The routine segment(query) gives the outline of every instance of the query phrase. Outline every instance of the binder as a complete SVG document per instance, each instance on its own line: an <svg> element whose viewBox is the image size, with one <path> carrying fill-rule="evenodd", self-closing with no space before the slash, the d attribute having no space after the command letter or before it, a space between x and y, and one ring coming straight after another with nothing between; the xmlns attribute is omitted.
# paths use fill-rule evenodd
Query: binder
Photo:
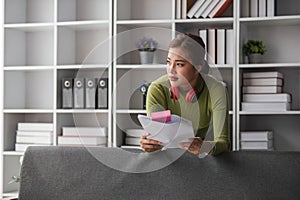
<svg viewBox="0 0 300 200"><path fill-rule="evenodd" d="M79 108L84 108L84 78L75 78L74 81L74 94L73 92L74 100L74 108L78 109Z"/></svg>
<svg viewBox="0 0 300 200"><path fill-rule="evenodd" d="M96 107L96 89L97 79L93 78L86 78L85 81L85 108L95 109Z"/></svg>
<svg viewBox="0 0 300 200"><path fill-rule="evenodd" d="M73 107L73 79L71 78L63 78L62 81L62 108L65 109L69 109Z"/></svg>
<svg viewBox="0 0 300 200"><path fill-rule="evenodd" d="M97 97L97 108L100 109L107 109L108 107L108 78L101 78L98 80L97 89L98 94Z"/></svg>

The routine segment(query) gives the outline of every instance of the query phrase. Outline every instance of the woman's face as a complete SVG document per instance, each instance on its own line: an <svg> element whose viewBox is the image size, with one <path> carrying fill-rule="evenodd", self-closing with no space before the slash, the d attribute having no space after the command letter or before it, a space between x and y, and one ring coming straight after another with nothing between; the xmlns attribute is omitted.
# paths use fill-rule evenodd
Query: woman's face
<svg viewBox="0 0 300 200"><path fill-rule="evenodd" d="M170 48L168 53L167 62L167 71L172 88L173 87L179 87L187 90L195 86L199 73L192 64L190 64L191 59L186 51L176 47L177 48Z"/></svg>

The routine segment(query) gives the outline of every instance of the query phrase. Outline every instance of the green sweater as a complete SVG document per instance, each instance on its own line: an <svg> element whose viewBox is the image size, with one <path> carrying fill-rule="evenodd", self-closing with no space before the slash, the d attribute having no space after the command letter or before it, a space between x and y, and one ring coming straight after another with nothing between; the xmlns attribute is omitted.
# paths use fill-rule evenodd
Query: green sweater
<svg viewBox="0 0 300 200"><path fill-rule="evenodd" d="M202 140L214 140L206 143L215 144L214 148L209 152L216 155L225 151L229 151L230 147L229 123L229 114L228 97L226 87L220 82L210 76L203 76L203 80L205 81L205 85L197 102L193 103L187 103L185 99L186 92L180 91L180 98L177 100L172 99L169 92L170 84L167 74L152 82L148 90L146 103L147 115L149 115L153 112L167 110L171 110L171 113L192 121L193 126L196 136L202 138Z"/></svg>

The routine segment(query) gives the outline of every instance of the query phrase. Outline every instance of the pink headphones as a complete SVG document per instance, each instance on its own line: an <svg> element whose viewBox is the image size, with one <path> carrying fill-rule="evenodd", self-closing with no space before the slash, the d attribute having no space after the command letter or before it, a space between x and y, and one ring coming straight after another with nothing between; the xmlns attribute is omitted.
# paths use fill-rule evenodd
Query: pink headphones
<svg viewBox="0 0 300 200"><path fill-rule="evenodd" d="M199 98L202 91L204 87L204 82L202 79L200 88L199 90L195 89L192 89L187 92L186 97L186 102L191 103L195 103ZM180 98L180 92L178 87L173 87L169 88L170 95L172 99L177 100Z"/></svg>

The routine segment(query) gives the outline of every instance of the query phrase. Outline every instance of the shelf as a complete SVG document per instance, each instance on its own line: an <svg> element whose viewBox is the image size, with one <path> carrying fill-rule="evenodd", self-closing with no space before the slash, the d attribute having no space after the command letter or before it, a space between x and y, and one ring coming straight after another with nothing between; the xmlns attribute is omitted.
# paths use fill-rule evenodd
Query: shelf
<svg viewBox="0 0 300 200"><path fill-rule="evenodd" d="M128 109L117 109L116 112L118 114L146 114L146 110L131 109L127 110Z"/></svg>
<svg viewBox="0 0 300 200"><path fill-rule="evenodd" d="M84 109L81 110L77 109L69 109L71 110L63 109L57 109L56 112L59 113L67 113L71 114L76 113L88 113L86 114L92 113L90 114L97 113L107 113L110 111L107 109L90 109L92 110Z"/></svg>
<svg viewBox="0 0 300 200"><path fill-rule="evenodd" d="M115 22L117 23L115 24L120 25L139 25L141 27L148 27L150 25L155 26L153 25L160 27L164 27L165 25L163 24L170 24L174 21L172 20L119 20Z"/></svg>
<svg viewBox="0 0 300 200"><path fill-rule="evenodd" d="M239 21L244 24L246 25L253 26L283 26L296 25L300 25L300 15L296 15L294 16L284 16L266 17L254 17L240 18Z"/></svg>
<svg viewBox="0 0 300 200"><path fill-rule="evenodd" d="M21 23L17 24L5 24L4 27L6 29L17 29L19 30L28 32L33 31L42 31L53 30L54 28L54 23Z"/></svg>
<svg viewBox="0 0 300 200"><path fill-rule="evenodd" d="M60 65L56 67L57 69L62 70L67 69L65 70L72 69L106 69L110 67L109 65L101 64L83 64L79 65Z"/></svg>
<svg viewBox="0 0 300 200"><path fill-rule="evenodd" d="M278 68L286 68L295 67L300 68L300 63L260 63L258 64L239 64L239 67L242 68L267 68L271 67Z"/></svg>
<svg viewBox="0 0 300 200"><path fill-rule="evenodd" d="M300 111L266 111L268 112L262 111L260 112L256 111L258 112L243 111L239 111L239 114L242 115L300 115Z"/></svg>
<svg viewBox="0 0 300 200"><path fill-rule="evenodd" d="M4 150L3 155L10 156L23 156L25 152L10 151L5 151Z"/></svg>
<svg viewBox="0 0 300 200"><path fill-rule="evenodd" d="M38 70L38 71L43 70L53 70L54 68L54 66L4 66L4 71L23 71Z"/></svg>
<svg viewBox="0 0 300 200"><path fill-rule="evenodd" d="M28 113L49 113L49 114L53 113L53 110L49 109L4 109L3 113L8 113L15 114L19 113L20 114L25 113L23 114Z"/></svg>
<svg viewBox="0 0 300 200"><path fill-rule="evenodd" d="M143 64L144 65L140 64L120 64L116 65L116 68L119 69L147 69L151 70L151 69L155 70L160 69L166 69L166 64L151 64L147 65Z"/></svg>
<svg viewBox="0 0 300 200"><path fill-rule="evenodd" d="M184 23L193 25L198 24L203 24L216 25L230 25L234 22L234 18L230 17L222 17L220 18L214 18L208 19L210 18L202 19L177 19L173 22L178 23Z"/></svg>
<svg viewBox="0 0 300 200"><path fill-rule="evenodd" d="M107 29L109 25L109 21L107 20L95 20L93 21L82 21L64 22L59 22L57 23L58 27L67 27L73 30L83 31L84 30L96 30Z"/></svg>

